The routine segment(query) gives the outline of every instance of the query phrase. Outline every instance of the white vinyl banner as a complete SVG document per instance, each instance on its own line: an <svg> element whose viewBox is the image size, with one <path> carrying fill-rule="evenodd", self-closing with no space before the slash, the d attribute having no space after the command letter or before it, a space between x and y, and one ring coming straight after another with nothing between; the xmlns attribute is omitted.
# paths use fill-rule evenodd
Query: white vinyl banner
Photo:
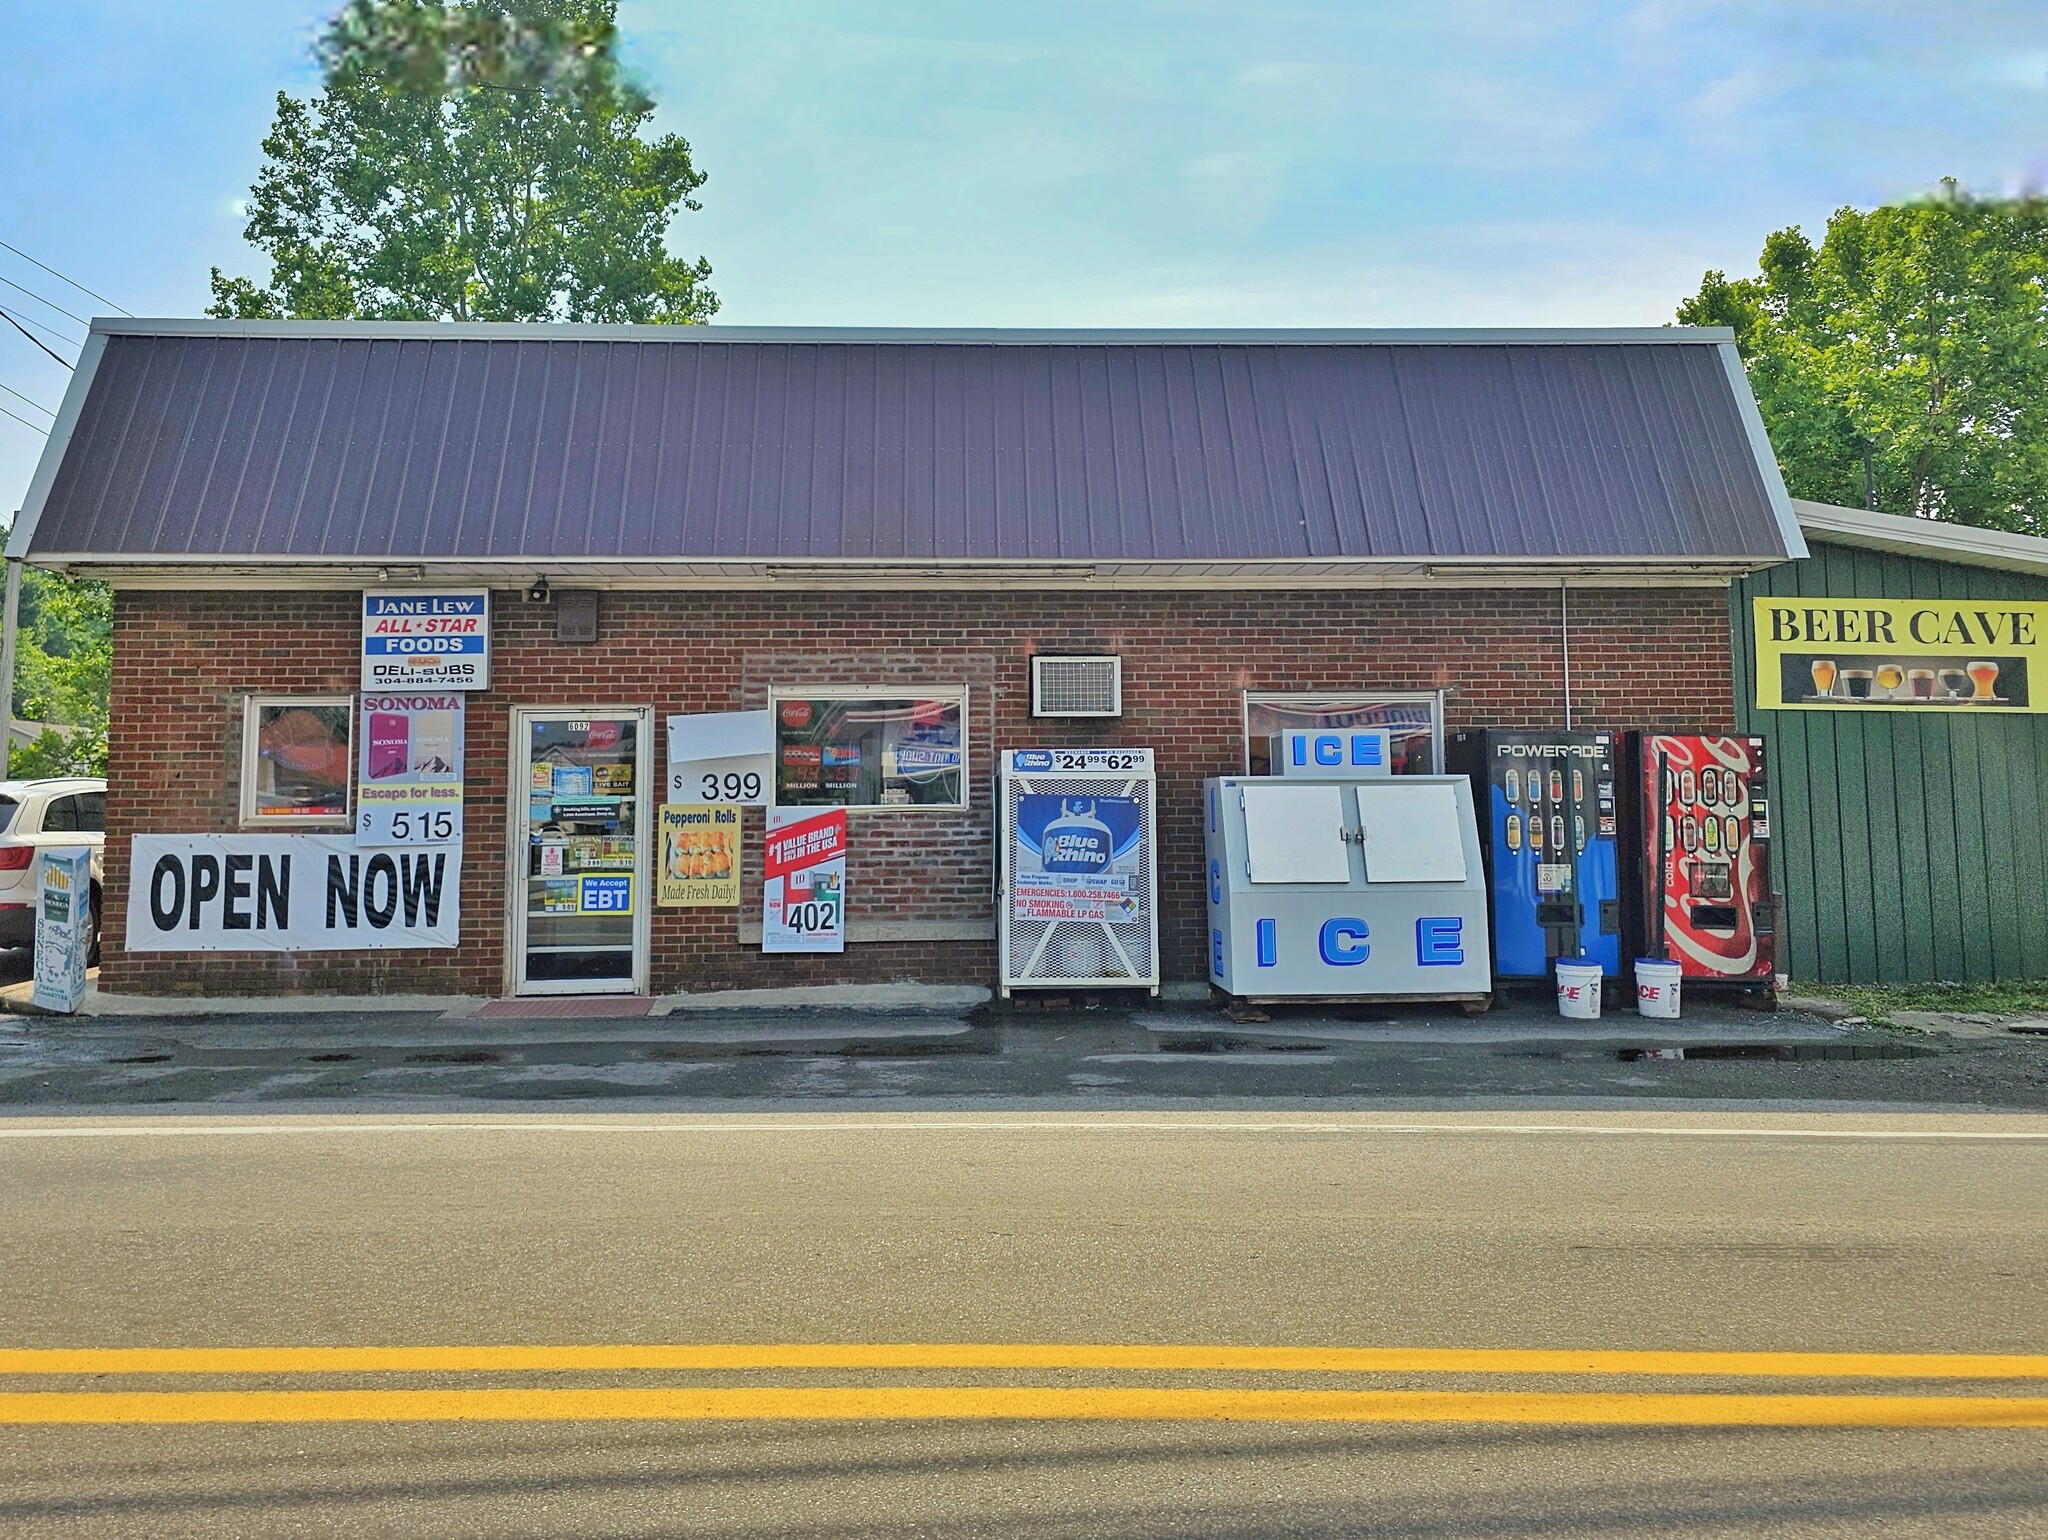
<svg viewBox="0 0 2048 1540"><path fill-rule="evenodd" d="M458 938L460 846L415 850L362 849L351 835L273 834L218 834L210 835L135 835L132 842L125 948L132 952L195 951L305 951L456 947Z"/></svg>

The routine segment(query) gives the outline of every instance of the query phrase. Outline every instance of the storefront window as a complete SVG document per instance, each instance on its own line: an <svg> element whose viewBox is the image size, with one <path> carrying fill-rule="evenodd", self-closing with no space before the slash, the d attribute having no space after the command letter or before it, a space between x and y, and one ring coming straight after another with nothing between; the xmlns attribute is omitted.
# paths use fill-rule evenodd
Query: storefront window
<svg viewBox="0 0 2048 1540"><path fill-rule="evenodd" d="M966 806L965 688L894 695L777 692L771 700L776 734L776 802L781 806L914 807L958 808Z"/></svg>
<svg viewBox="0 0 2048 1540"><path fill-rule="evenodd" d="M1247 694L1245 698L1246 774L1270 774L1269 751L1272 734L1298 729L1320 731L1359 727L1388 728L1395 774L1434 774L1441 762L1440 749L1441 695L1434 693L1291 694Z"/></svg>
<svg viewBox="0 0 2048 1540"><path fill-rule="evenodd" d="M353 699L345 696L308 698L250 697L246 705L241 780L242 820L249 824L346 824L348 819L352 752Z"/></svg>

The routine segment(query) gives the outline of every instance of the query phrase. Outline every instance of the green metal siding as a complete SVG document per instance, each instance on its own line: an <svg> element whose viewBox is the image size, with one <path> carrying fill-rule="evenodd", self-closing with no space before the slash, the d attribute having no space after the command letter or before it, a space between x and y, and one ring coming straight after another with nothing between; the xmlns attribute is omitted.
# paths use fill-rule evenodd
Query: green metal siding
<svg viewBox="0 0 2048 1540"><path fill-rule="evenodd" d="M1882 711L1758 711L1750 602L1758 596L2048 600L2048 580L1814 542L1809 559L1763 571L1732 585L1731 603L1738 731L1764 735L1771 756L1778 885L1786 903L1780 965L1795 978L1857 983L2048 978L2048 716Z"/></svg>

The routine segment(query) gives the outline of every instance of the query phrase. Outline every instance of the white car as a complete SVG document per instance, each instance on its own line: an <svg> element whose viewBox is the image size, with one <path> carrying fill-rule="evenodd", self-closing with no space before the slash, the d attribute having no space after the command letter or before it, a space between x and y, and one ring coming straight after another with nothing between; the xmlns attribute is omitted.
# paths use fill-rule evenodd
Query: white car
<svg viewBox="0 0 2048 1540"><path fill-rule="evenodd" d="M102 906L106 781L94 777L0 781L0 947L26 947L34 944L36 907L36 856L39 849L85 846L91 849L91 887L89 961L98 964Z"/></svg>

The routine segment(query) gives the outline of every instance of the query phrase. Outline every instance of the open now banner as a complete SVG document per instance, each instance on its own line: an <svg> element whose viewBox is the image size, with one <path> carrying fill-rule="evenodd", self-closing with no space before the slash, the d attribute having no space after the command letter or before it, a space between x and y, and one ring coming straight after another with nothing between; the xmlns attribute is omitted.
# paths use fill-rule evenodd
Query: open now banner
<svg viewBox="0 0 2048 1540"><path fill-rule="evenodd" d="M130 952L203 951L316 951L455 947L459 930L460 846L420 850L359 848L351 835L275 834L199 834L195 835L135 835L132 842L125 947Z"/></svg>
<svg viewBox="0 0 2048 1540"><path fill-rule="evenodd" d="M1986 599L1918 600L1783 596L1752 601L1758 708L1773 710L1870 710L2004 712L2048 712L2048 604Z"/></svg>

